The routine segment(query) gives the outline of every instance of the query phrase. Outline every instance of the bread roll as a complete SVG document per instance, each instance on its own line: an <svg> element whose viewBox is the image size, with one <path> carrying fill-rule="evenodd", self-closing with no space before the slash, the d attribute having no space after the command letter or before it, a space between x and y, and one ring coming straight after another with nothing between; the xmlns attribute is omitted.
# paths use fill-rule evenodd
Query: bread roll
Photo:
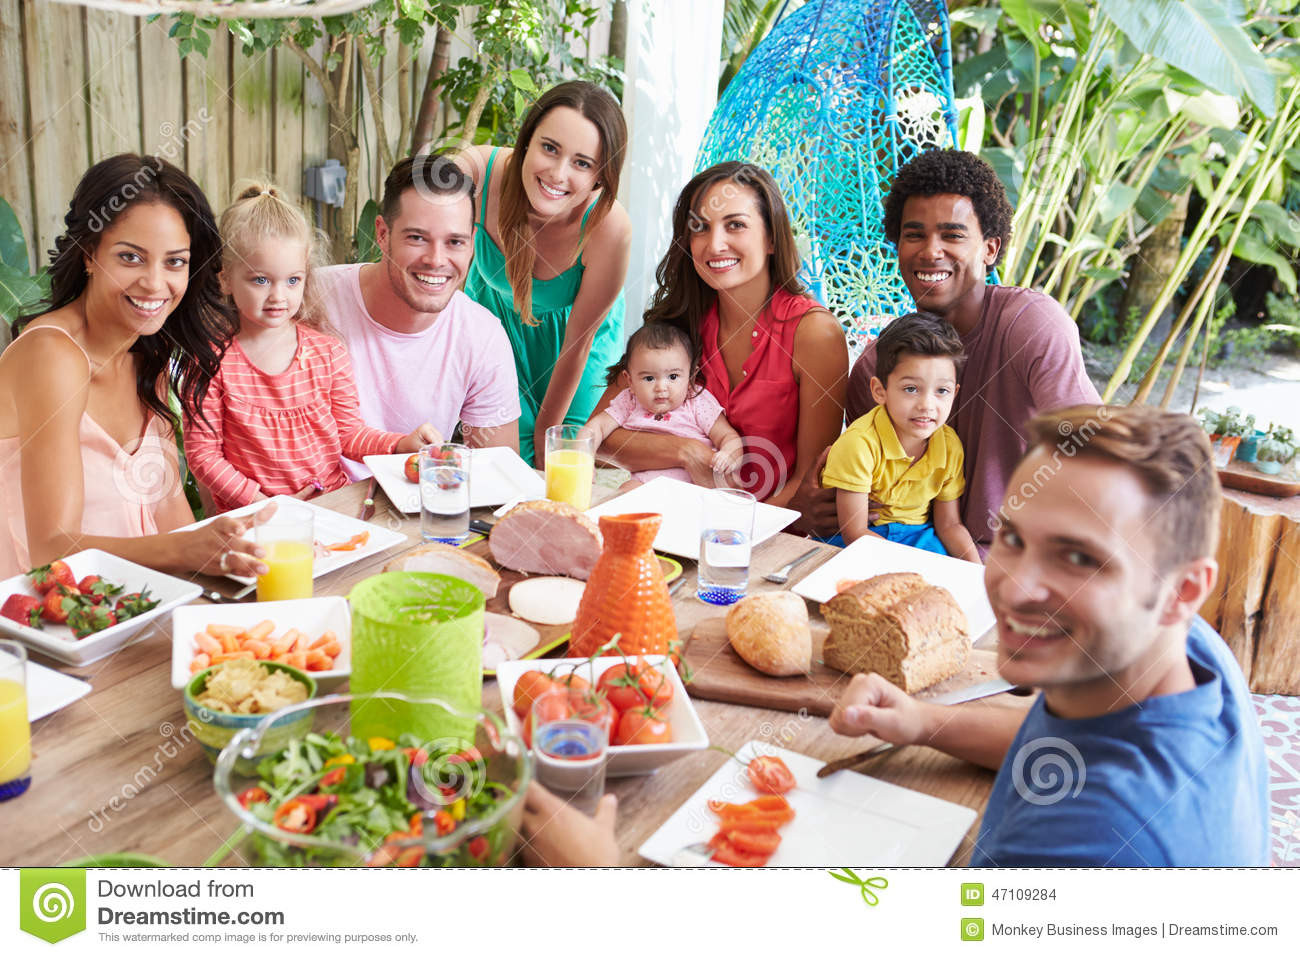
<svg viewBox="0 0 1300 957"><path fill-rule="evenodd" d="M468 582L481 590L489 601L496 595L500 582L500 576L487 561L460 548L442 543L430 543L416 548L385 565L384 572L403 571L429 572L448 575Z"/></svg>
<svg viewBox="0 0 1300 957"><path fill-rule="evenodd" d="M820 608L831 629L823 648L823 662L829 667L849 673L875 671L908 693L919 691L962 670L969 656L970 642L967 619L947 589L930 585L916 573L891 573L869 579L835 596Z"/></svg>
<svg viewBox="0 0 1300 957"><path fill-rule="evenodd" d="M803 599L790 592L773 592L750 596L739 601L729 610L726 619L727 634L731 645L738 655L754 668L769 675L786 676L809 673L812 661L812 640L807 609Z"/></svg>

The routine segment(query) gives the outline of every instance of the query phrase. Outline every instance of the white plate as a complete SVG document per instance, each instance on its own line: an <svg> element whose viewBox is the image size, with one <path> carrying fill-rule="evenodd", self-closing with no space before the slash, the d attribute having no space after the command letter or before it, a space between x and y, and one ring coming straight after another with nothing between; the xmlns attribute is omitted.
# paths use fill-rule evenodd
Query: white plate
<svg viewBox="0 0 1300 957"><path fill-rule="evenodd" d="M546 491L544 478L526 464L512 448L486 447L470 450L470 495L472 508L494 506L514 500L542 497ZM407 480L403 471L408 454L366 455L363 462L369 467L393 506L404 513L418 513L420 509L418 485Z"/></svg>
<svg viewBox="0 0 1300 957"><path fill-rule="evenodd" d="M975 810L846 770L820 780L815 775L824 762L754 740L739 749L738 756L744 762L759 754L780 756L796 778L797 787L785 796L796 813L795 819L780 829L781 843L767 864L773 867L849 867L945 866L978 814ZM740 763L728 760L638 849L641 856L669 867L675 854L688 845L709 840L716 833L719 818L708 810L707 802L712 799L743 803L758 797Z"/></svg>
<svg viewBox="0 0 1300 957"><path fill-rule="evenodd" d="M608 500L588 510L586 514L594 519L600 516L642 512L662 514L663 520L654 544L654 550L698 561L704 487L661 476L624 494ZM753 547L775 535L798 518L799 512L758 502L756 507Z"/></svg>
<svg viewBox="0 0 1300 957"><path fill-rule="evenodd" d="M792 591L815 602L826 602L835 595L837 582L847 579L863 579L890 572L917 572L931 584L947 588L968 618L972 643L994 626L995 620L984 585L984 566L868 535L855 541L793 586Z"/></svg>
<svg viewBox="0 0 1300 957"><path fill-rule="evenodd" d="M355 562L408 542L408 537L403 533L336 512L312 503L301 501L290 496L280 495L268 500L279 505L289 504L310 509L314 516L314 537L317 542L328 545L345 541L366 530L371 534L367 544L352 551L334 552L327 558L316 558L313 564L313 579L318 578ZM233 516L244 516L258 511L267 505L268 501L260 501L222 514ZM253 584L256 578L226 575L230 579L246 584ZM209 519L186 526L183 530L198 528L214 519Z"/></svg>
<svg viewBox="0 0 1300 957"><path fill-rule="evenodd" d="M62 673L29 660L26 666L26 684L29 722L34 722L74 702L93 690L88 682Z"/></svg>
<svg viewBox="0 0 1300 957"><path fill-rule="evenodd" d="M180 690L191 679L190 664L197 649L194 640L195 633L203 631L209 623L250 627L268 619L275 624L274 636L279 637L290 628L296 628L315 639L328 630L334 632L342 647L335 669L310 673L322 690L336 685L350 675L351 633L351 614L348 600L340 595L316 598L257 603L192 605L177 610L173 617L173 642L171 680L173 688Z"/></svg>
<svg viewBox="0 0 1300 957"><path fill-rule="evenodd" d="M76 639L66 625L47 624L40 631L0 616L0 631L64 663L80 666L104 657L118 649L145 626L198 597L202 590L199 585L145 567L96 549L88 549L64 558L78 580L94 573L109 581L124 586L124 593L140 592L147 587L151 597L160 603L154 609L82 639ZM26 575L19 575L0 582L0 604L11 594L37 595Z"/></svg>
<svg viewBox="0 0 1300 957"><path fill-rule="evenodd" d="M691 752L708 748L708 736L675 669L671 665L663 667L666 655L645 655L645 661L666 673L674 691L665 716L672 724L674 740L668 744L612 746L608 749L607 776L627 776L651 773L661 766ZM560 674L566 674L577 664L577 675L587 679L593 687L607 669L624 661L623 657L602 657L589 661L584 658L530 660L515 660L501 663L497 669L497 680L506 721L511 731L522 736L522 724L512 707L515 683L522 673L534 670L549 672L558 669Z"/></svg>

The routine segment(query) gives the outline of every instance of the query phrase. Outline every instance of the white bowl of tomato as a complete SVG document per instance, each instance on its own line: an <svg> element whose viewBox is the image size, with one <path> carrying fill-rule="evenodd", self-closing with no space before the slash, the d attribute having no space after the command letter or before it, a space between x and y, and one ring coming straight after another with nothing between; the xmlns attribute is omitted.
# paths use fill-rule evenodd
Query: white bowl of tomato
<svg viewBox="0 0 1300 957"><path fill-rule="evenodd" d="M503 661L496 674L504 715L511 731L525 738L528 703L544 691L556 686L589 687L604 696L613 714L606 776L629 776L650 773L683 755L708 748L708 736L676 670L666 655L647 655L642 658L609 657Z"/></svg>

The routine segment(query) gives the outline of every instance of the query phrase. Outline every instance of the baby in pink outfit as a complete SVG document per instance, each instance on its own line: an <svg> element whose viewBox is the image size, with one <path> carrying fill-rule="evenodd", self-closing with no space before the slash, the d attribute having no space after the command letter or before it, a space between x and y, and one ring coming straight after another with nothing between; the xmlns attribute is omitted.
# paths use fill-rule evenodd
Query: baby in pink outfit
<svg viewBox="0 0 1300 957"><path fill-rule="evenodd" d="M595 414L584 427L594 434L596 448L618 427L685 437L706 443L715 449L712 465L718 485L726 485L738 470L743 452L743 439L727 421L717 400L696 382L698 370L689 339L684 332L667 323L655 322L641 326L630 338L623 358L609 370L609 382L624 382L629 386L616 396L605 410ZM637 471L621 491L664 475L687 482L692 481L684 468Z"/></svg>

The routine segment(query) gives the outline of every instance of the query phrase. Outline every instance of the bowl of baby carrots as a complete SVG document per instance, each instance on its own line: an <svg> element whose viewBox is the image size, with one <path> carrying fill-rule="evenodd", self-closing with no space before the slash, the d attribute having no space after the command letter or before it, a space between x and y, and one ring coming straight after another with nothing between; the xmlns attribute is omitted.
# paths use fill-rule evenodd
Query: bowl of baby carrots
<svg viewBox="0 0 1300 957"><path fill-rule="evenodd" d="M309 674L322 690L331 690L349 676L351 669L351 614L347 599L339 595L319 598L238 604L198 604L182 606L173 613L173 648L171 677L173 687L182 691L196 673L223 662L244 659L282 664Z"/></svg>

